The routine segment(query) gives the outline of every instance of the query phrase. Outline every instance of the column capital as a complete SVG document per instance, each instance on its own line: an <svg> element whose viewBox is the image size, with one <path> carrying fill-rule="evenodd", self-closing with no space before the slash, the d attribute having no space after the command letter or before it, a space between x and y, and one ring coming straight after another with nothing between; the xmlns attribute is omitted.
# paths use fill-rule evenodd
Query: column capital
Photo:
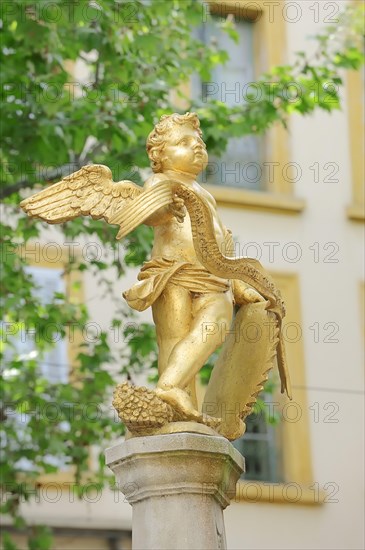
<svg viewBox="0 0 365 550"><path fill-rule="evenodd" d="M228 440L222 437L189 433L175 433L175 434L135 437L106 450L106 463L116 476L117 485L133 508L133 548L148 550L198 549L215 548L226 549L223 511L235 495L236 483L244 469L244 459Z"/></svg>
<svg viewBox="0 0 365 550"><path fill-rule="evenodd" d="M215 436L211 436L189 433L178 433L165 435L138 437L133 438L106 450L106 463L116 476L120 489L125 495L130 504L134 503L149 497L171 494L191 493L203 495L211 494L220 504L224 508L229 505L230 499L234 497L236 483L244 468L244 459L226 438Z"/></svg>

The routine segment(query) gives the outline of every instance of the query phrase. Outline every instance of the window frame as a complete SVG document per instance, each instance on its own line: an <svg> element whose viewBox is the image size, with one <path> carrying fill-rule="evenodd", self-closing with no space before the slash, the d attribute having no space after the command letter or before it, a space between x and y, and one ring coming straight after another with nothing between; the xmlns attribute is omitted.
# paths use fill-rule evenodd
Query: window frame
<svg viewBox="0 0 365 550"><path fill-rule="evenodd" d="M64 269L69 259L69 255L66 248L56 242L45 244L38 242L30 242L25 244L20 244L17 251L18 255L24 260L29 259L28 264L30 267L34 267L54 269ZM65 292L68 298L71 303L84 303L84 295L83 278L81 273L73 270L69 273L66 273L64 277L65 283ZM69 367L69 382L74 384L75 370L73 367L76 361L77 354L79 353L79 347L82 342L82 335L75 331L74 339L70 337L69 330L66 326L67 354ZM50 244L61 248L61 256L55 261L47 260L45 251ZM75 249L73 253L75 259L80 256ZM78 286L77 290L73 289L74 285Z"/></svg>
<svg viewBox="0 0 365 550"><path fill-rule="evenodd" d="M255 26L254 39L255 77L275 66L285 64L286 38L286 25L283 17L275 18L275 24L269 21L269 12L266 1L260 0L253 2L245 0L206 0L205 3L209 8L211 14L224 15L232 14L239 18L244 11L245 18L252 21ZM266 191L256 191L226 186L210 185L203 184L205 188L213 195L218 205L270 211L275 213L300 214L305 208L305 200L294 196L293 178L278 177L271 183L265 182ZM290 175L290 148L288 132L278 122L267 133L264 148L264 156L265 162L272 163L282 168L286 165L289 169L285 171ZM186 83L183 87L185 94L189 87Z"/></svg>
<svg viewBox="0 0 365 550"><path fill-rule="evenodd" d="M55 242L46 244L38 242L30 241L25 244L23 243L18 246L16 252L22 260L27 260L27 264L31 267L64 269L69 260L69 251L59 243ZM82 336L80 331L73 331L71 336L69 327L66 327L67 358L69 367L68 378L68 384L77 384L78 376L76 364L77 362L77 356L80 352L80 346L83 342ZM58 489L74 483L74 472L72 466L66 469L60 470L56 473L42 474L35 479L35 485L44 486L50 485L50 489L58 491ZM84 280L82 274L78 271L73 270L64 274L65 284L65 293L71 303L84 303ZM45 251L50 244L56 246L61 249L61 256L55 261L51 261L46 259ZM75 248L72 253L76 260L81 257L80 251ZM91 454L89 460L91 466Z"/></svg>
<svg viewBox="0 0 365 550"><path fill-rule="evenodd" d="M251 481L266 483L280 483L279 479L269 479L250 477L247 476L248 462L249 455L245 451L245 442L260 442L267 443L268 450L268 454L274 454L274 456L268 456L268 472L269 476L277 477L281 478L282 463L281 456L281 442L282 436L281 431L267 421L264 415L264 410L257 410L258 418L258 423L264 425L266 432L253 433L249 430L251 417L255 423L255 413L254 411L245 419L246 429L245 433L233 443L234 447L245 457L246 465L246 472L241 475L241 481ZM272 395L263 391L258 397L269 405L269 410L272 410ZM234 443L242 441L242 450Z"/></svg>
<svg viewBox="0 0 365 550"><path fill-rule="evenodd" d="M282 459L283 483L239 480L237 484L235 502L261 502L296 504L300 505L321 504L325 501L326 493L314 484L311 455L309 417L308 410L304 354L303 338L302 336L296 341L286 345L287 359L293 387L293 403L301 412L301 416L298 422L282 421L278 428L280 432ZM291 323L302 328L301 314L299 277L296 273L274 272L272 275L281 291L287 308L287 315L284 320L284 325ZM274 401L279 403L279 411L289 403L286 397L273 396ZM301 497L297 500L292 498L293 491L298 491Z"/></svg>

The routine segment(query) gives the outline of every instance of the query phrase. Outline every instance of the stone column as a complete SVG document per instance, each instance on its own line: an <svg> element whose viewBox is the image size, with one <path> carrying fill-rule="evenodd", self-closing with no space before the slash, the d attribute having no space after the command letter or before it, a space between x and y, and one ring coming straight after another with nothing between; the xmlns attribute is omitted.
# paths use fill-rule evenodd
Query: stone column
<svg viewBox="0 0 365 550"><path fill-rule="evenodd" d="M228 506L235 493L236 482L244 469L244 460L238 451L224 437L203 435L191 433L176 433L174 434L139 437L133 438L106 450L106 463L115 475L119 487L133 508L132 550L210 550L226 548L223 509Z"/></svg>

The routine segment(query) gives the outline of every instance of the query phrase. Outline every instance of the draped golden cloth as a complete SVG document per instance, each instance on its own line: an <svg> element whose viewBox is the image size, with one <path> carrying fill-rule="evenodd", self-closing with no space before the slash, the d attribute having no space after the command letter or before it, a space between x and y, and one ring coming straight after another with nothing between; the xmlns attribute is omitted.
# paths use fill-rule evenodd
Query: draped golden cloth
<svg viewBox="0 0 365 550"><path fill-rule="evenodd" d="M129 306L138 311L143 311L152 305L158 298L169 283L178 285L194 293L225 292L230 289L230 284L229 280L220 278L210 273L201 265L183 261L179 261L162 257L158 257L144 263L138 276L139 282L123 293L123 295Z"/></svg>

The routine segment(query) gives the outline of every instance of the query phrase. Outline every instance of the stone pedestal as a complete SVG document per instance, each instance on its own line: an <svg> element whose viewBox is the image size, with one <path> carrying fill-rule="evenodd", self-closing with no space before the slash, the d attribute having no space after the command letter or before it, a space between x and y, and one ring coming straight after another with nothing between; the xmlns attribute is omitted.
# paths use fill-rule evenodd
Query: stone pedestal
<svg viewBox="0 0 365 550"><path fill-rule="evenodd" d="M223 509L228 506L235 493L236 482L244 469L244 461L241 455L225 438L191 433L178 433L174 434L133 438L106 450L106 463L115 475L119 488L133 507L133 550L210 550L226 548Z"/></svg>

